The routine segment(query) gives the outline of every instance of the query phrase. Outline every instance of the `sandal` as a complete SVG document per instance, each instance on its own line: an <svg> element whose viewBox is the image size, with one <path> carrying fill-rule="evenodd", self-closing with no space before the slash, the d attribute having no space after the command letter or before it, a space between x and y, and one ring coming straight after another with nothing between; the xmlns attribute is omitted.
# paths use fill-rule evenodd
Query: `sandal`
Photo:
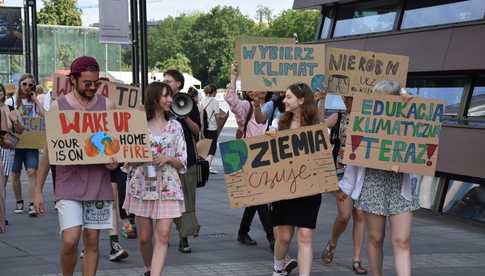
<svg viewBox="0 0 485 276"><path fill-rule="evenodd" d="M352 268L355 274L362 275L366 275L368 273L366 269L362 267L361 261L360 260L358 261L352 261Z"/></svg>
<svg viewBox="0 0 485 276"><path fill-rule="evenodd" d="M333 260L336 247L337 246L332 246L331 247L330 242L328 242L323 251L321 257L324 264L327 265L331 264Z"/></svg>

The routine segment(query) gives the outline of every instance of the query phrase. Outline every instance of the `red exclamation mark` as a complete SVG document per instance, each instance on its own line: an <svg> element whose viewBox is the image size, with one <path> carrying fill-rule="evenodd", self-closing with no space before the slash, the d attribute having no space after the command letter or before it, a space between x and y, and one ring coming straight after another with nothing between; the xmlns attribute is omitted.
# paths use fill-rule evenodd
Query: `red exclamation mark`
<svg viewBox="0 0 485 276"><path fill-rule="evenodd" d="M431 159L431 158L436 150L437 146L437 144L427 144L427 153L428 159ZM431 166L432 165L432 161L430 160L428 160L426 163L427 166Z"/></svg>
<svg viewBox="0 0 485 276"><path fill-rule="evenodd" d="M356 156L355 151L357 149L361 142L363 136L357 135L351 135L351 142L352 152L349 156L350 161L351 160L355 160Z"/></svg>

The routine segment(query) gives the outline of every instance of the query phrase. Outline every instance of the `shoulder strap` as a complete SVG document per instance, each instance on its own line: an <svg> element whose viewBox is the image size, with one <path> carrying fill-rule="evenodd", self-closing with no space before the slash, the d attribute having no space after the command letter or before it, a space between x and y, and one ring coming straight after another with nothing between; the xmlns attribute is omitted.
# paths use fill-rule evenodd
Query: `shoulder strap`
<svg viewBox="0 0 485 276"><path fill-rule="evenodd" d="M252 103L248 101L250 105L249 111L247 115L246 120L245 122L243 131L244 135L243 137L246 138L247 127L250 120L253 112L253 108Z"/></svg>
<svg viewBox="0 0 485 276"><path fill-rule="evenodd" d="M267 123L267 128L266 130L268 131L271 125L274 118L274 115L276 110L276 106L274 102L273 103L273 109L271 115L271 116L267 122L268 124Z"/></svg>

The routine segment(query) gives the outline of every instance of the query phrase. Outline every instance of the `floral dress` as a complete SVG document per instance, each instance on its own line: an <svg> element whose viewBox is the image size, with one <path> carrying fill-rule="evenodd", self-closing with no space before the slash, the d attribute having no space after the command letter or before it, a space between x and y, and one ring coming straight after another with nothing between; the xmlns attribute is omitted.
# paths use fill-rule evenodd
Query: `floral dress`
<svg viewBox="0 0 485 276"><path fill-rule="evenodd" d="M125 168L128 174L128 179L126 196L123 207L127 212L134 215L153 219L172 218L180 217L185 210L184 200L179 173L184 173L186 169L186 144L184 138L182 126L176 120L170 119L160 135L154 135L150 132L151 147L153 156L160 155L174 157L181 161L184 165L182 169L178 170L169 164L166 164L160 167L155 166L155 172L150 172L153 168L152 164L148 163L138 166L129 166Z"/></svg>

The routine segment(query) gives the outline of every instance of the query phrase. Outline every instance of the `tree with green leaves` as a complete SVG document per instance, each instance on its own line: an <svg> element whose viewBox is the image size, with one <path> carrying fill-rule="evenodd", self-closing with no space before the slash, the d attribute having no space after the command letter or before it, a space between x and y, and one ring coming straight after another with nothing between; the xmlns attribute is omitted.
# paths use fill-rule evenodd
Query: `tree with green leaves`
<svg viewBox="0 0 485 276"><path fill-rule="evenodd" d="M38 24L56 25L75 26L81 26L82 24L81 18L82 10L76 6L76 0L43 0L43 7L38 14Z"/></svg>
<svg viewBox="0 0 485 276"><path fill-rule="evenodd" d="M167 59L158 63L157 63L156 67L158 70L163 72L169 69L175 69L181 72L185 73L192 74L192 70L191 68L190 61L184 54L180 53L176 53L174 56Z"/></svg>
<svg viewBox="0 0 485 276"><path fill-rule="evenodd" d="M191 60L193 75L204 83L214 83L221 87L226 85L229 78L231 62L233 62L234 54L235 39L238 35L256 33L257 29L256 23L251 19L241 13L239 9L232 7L226 7L217 6L208 13L200 15L192 26L192 30L186 33L182 42L184 54Z"/></svg>
<svg viewBox="0 0 485 276"><path fill-rule="evenodd" d="M316 32L320 16L320 12L315 10L285 10L278 16L271 21L268 28L262 32L262 35L270 37L292 37L295 32L298 37L299 42L306 42L315 40Z"/></svg>

